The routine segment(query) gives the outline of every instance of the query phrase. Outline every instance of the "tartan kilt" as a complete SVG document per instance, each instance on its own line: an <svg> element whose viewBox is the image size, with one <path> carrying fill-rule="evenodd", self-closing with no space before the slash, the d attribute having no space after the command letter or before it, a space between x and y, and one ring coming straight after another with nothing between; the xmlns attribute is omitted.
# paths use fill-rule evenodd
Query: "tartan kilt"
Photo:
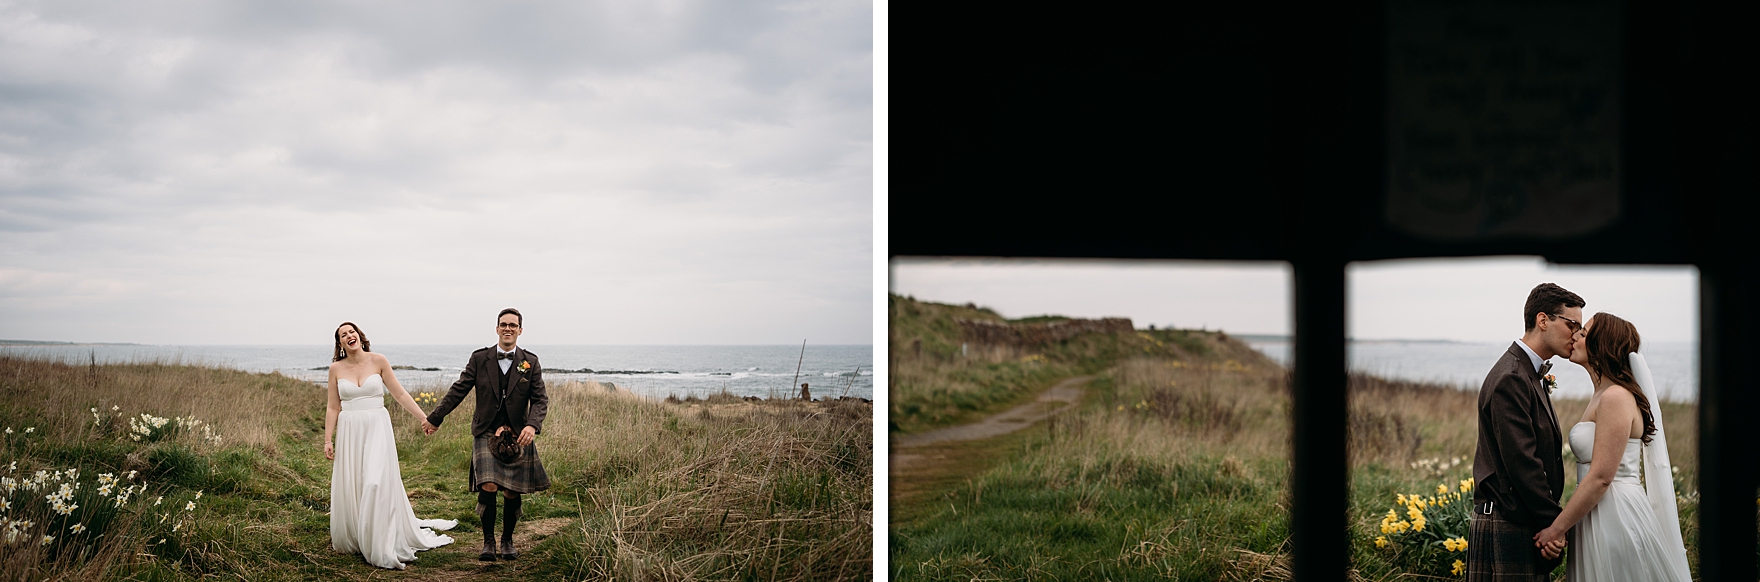
<svg viewBox="0 0 1760 582"><path fill-rule="evenodd" d="M1540 552L1533 539L1537 531L1517 522L1502 519L1495 510L1490 516L1474 512L1470 519L1467 556L1465 560L1467 582L1504 582L1518 580L1546 581L1551 579L1551 573L1562 562L1562 558L1548 560Z"/></svg>
<svg viewBox="0 0 1760 582"><path fill-rule="evenodd" d="M550 480L538 456L535 441L527 445L519 460L510 464L501 462L492 453L492 436L486 435L474 437L472 461L470 471L470 492L481 492L481 484L491 482L497 484L498 490L523 494L546 490L550 487Z"/></svg>

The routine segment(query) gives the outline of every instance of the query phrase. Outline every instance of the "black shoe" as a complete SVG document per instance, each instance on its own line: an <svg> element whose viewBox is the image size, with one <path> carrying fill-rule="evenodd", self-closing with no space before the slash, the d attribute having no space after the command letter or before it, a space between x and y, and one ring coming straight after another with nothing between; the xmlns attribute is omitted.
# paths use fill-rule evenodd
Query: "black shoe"
<svg viewBox="0 0 1760 582"><path fill-rule="evenodd" d="M507 540L502 540L501 547L502 552L498 554L500 559L506 561L513 561L519 557L519 552L515 550L511 541Z"/></svg>
<svg viewBox="0 0 1760 582"><path fill-rule="evenodd" d="M496 561L496 546L492 543L486 542L481 553L479 555L479 560L484 561Z"/></svg>

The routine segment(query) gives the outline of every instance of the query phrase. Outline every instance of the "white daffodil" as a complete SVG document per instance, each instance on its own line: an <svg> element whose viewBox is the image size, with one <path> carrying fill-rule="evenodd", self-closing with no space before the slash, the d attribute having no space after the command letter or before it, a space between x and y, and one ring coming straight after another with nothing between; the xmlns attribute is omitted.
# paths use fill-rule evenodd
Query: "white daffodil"
<svg viewBox="0 0 1760 582"><path fill-rule="evenodd" d="M195 505L194 501L191 501L186 504L185 511L192 511L195 509Z"/></svg>
<svg viewBox="0 0 1760 582"><path fill-rule="evenodd" d="M54 541L55 537L50 535L44 534L41 539L41 545L45 546L50 545Z"/></svg>
<svg viewBox="0 0 1760 582"><path fill-rule="evenodd" d="M87 528L82 524L76 524L69 529L76 534L84 532Z"/></svg>

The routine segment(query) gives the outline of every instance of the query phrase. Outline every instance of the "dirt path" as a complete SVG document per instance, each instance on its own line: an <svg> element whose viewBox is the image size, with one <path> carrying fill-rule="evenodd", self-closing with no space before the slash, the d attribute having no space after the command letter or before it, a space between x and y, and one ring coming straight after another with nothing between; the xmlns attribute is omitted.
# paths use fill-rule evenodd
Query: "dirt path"
<svg viewBox="0 0 1760 582"><path fill-rule="evenodd" d="M354 579L380 580L402 580L428 582L447 582L465 580L490 579L511 574L525 564L532 563L526 558L510 562L485 562L475 559L482 547L480 531L442 532L455 538L455 542L446 546L420 552L416 561L409 563L405 570L383 570L361 563L358 573L362 576ZM579 527L579 520L567 518L547 518L527 521L522 520L515 530L515 547L524 552L536 545L538 541L555 534L565 527Z"/></svg>
<svg viewBox="0 0 1760 582"><path fill-rule="evenodd" d="M1092 375L1067 378L1043 392L1033 401L974 423L893 438L889 458L889 468L894 519L914 514L913 506L921 505L921 496L932 491L942 490L967 478L996 458L997 451L978 442L1019 430L1073 406L1082 397L1084 384L1092 380Z"/></svg>

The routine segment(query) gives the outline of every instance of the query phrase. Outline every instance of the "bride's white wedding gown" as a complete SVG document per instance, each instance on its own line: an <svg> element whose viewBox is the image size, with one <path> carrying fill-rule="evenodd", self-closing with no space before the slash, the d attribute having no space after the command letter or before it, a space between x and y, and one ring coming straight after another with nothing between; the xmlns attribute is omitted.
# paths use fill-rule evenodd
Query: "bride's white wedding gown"
<svg viewBox="0 0 1760 582"><path fill-rule="evenodd" d="M331 491L330 526L333 550L340 552L361 554L369 563L383 568L404 569L404 562L416 560L415 552L453 543L452 537L433 532L456 527L457 520L418 520L413 512L403 486L392 426L383 398L385 386L381 377L375 373L358 386L350 379L338 379L338 388L342 409L337 420Z"/></svg>
<svg viewBox="0 0 1760 582"><path fill-rule="evenodd" d="M1659 531L1658 520L1641 482L1639 469L1642 441L1636 438L1627 439L1613 482L1601 499L1575 527L1568 551L1567 580L1586 582L1617 581L1690 581L1684 550L1680 548L1666 548ZM1578 456L1577 475L1579 484L1587 476L1593 454L1595 422L1581 422L1571 428L1569 438L1571 449ZM1645 476L1650 478L1673 479L1671 475Z"/></svg>

